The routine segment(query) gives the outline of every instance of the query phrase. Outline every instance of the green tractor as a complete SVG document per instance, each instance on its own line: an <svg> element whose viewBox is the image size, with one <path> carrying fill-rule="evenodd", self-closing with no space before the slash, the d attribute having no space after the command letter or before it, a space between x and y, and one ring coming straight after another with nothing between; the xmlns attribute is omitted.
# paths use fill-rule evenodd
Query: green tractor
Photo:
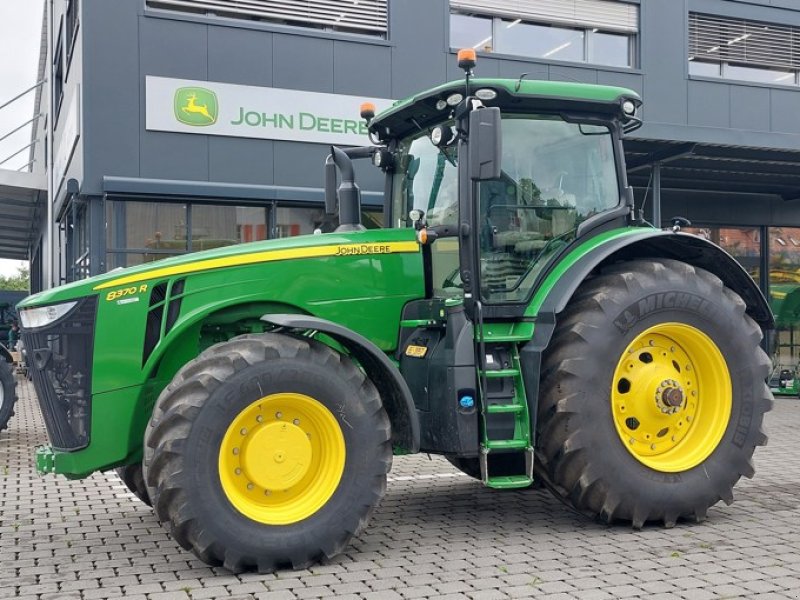
<svg viewBox="0 0 800 600"><path fill-rule="evenodd" d="M747 273L723 250L695 236L652 228L641 219L627 184L621 137L638 123L638 94L623 88L560 82L473 78L474 52L458 55L467 80L448 83L396 103L378 116L364 106L373 147L332 149L326 167L326 204L340 219L334 232L225 247L120 270L33 295L19 305L29 363L52 446L37 449L37 468L75 478L115 468L133 492L152 507L178 543L203 560L236 571L299 568L338 553L362 530L384 494L393 454L436 453L492 489L518 489L540 482L576 510L608 522L675 524L679 519L702 520L715 502L732 502L732 488L741 476L753 476L752 453L767 440L760 426L773 401L765 382L770 363L760 344L774 324L768 304ZM351 161L367 157L386 174L385 229L367 230L360 224L360 197Z"/></svg>

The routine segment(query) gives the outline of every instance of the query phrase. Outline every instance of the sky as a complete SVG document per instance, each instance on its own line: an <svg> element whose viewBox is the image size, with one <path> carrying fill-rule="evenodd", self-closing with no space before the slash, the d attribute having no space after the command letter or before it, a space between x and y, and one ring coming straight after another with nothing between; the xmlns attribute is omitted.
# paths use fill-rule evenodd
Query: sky
<svg viewBox="0 0 800 600"><path fill-rule="evenodd" d="M0 0L0 106L36 82L38 65L43 5L44 0ZM29 95L0 110L0 138L32 117L35 93L31 91ZM27 127L0 142L0 162L30 142L31 128ZM20 261L0 259L0 275L15 275ZM0 168L17 169L29 161L26 151L3 164Z"/></svg>

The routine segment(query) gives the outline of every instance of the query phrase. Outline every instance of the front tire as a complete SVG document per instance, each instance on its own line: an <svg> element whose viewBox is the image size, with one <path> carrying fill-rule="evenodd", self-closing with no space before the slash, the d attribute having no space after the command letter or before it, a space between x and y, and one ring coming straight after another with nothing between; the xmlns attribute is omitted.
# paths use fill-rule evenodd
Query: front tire
<svg viewBox="0 0 800 600"><path fill-rule="evenodd" d="M744 301L710 272L673 260L632 261L608 267L598 276L582 284L561 316L543 363L542 392L538 417L539 466L553 491L578 510L607 522L624 519L638 528L648 521L660 521L671 527L680 518L702 521L708 508L720 500L732 503L734 486L741 476L751 477L755 473L751 460L755 447L767 443L761 427L764 414L773 404L766 382L770 361L760 346L762 331L746 313Z"/></svg>
<svg viewBox="0 0 800 600"><path fill-rule="evenodd" d="M114 469L118 476L126 486L130 492L134 494L137 498L148 506L152 507L152 503L150 499L144 479L143 472L143 467L141 462L121 467Z"/></svg>
<svg viewBox="0 0 800 600"><path fill-rule="evenodd" d="M375 387L351 360L318 341L275 334L246 335L212 347L182 368L159 397L145 437L145 478L156 514L165 523L178 543L211 565L222 564L232 572L255 568L264 573L285 567L303 568L322 558L336 556L365 525L386 490L386 476L391 465L390 424Z"/></svg>
<svg viewBox="0 0 800 600"><path fill-rule="evenodd" d="M17 399L16 392L16 384L13 373L11 364L7 362L0 356L0 432L6 428L9 421L14 414L14 407Z"/></svg>

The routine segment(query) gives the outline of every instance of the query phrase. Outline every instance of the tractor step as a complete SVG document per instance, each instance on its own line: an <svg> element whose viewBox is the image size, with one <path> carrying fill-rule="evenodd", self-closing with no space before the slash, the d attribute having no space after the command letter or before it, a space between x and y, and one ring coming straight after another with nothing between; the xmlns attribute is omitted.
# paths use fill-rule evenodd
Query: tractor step
<svg viewBox="0 0 800 600"><path fill-rule="evenodd" d="M524 439L510 439L506 440L487 440L483 446L489 450L499 450L526 449L528 446L528 440Z"/></svg>
<svg viewBox="0 0 800 600"><path fill-rule="evenodd" d="M525 411L525 407L521 405L517 404L492 404L486 407L486 412L489 414L518 413Z"/></svg>
<svg viewBox="0 0 800 600"><path fill-rule="evenodd" d="M489 370L483 371L483 375L488 379L502 378L515 377L519 375L520 371L515 368L507 368L509 369Z"/></svg>
<svg viewBox="0 0 800 600"><path fill-rule="evenodd" d="M497 489L516 489L529 487L533 483L533 479L525 475L513 475L511 476L506 476L490 477L486 482L486 487Z"/></svg>

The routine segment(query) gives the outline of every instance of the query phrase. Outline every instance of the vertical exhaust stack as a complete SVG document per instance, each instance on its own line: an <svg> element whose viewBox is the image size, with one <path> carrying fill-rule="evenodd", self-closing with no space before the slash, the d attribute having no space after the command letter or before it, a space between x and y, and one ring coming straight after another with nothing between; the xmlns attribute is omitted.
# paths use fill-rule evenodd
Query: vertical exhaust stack
<svg viewBox="0 0 800 600"><path fill-rule="evenodd" d="M326 211L332 214L335 210L336 200L338 199L339 226L334 231L341 232L360 231L365 229L361 222L361 195L359 187L355 182L355 176L352 161L345 152L331 145L331 153L326 161ZM341 185L334 191L337 168L341 174Z"/></svg>

